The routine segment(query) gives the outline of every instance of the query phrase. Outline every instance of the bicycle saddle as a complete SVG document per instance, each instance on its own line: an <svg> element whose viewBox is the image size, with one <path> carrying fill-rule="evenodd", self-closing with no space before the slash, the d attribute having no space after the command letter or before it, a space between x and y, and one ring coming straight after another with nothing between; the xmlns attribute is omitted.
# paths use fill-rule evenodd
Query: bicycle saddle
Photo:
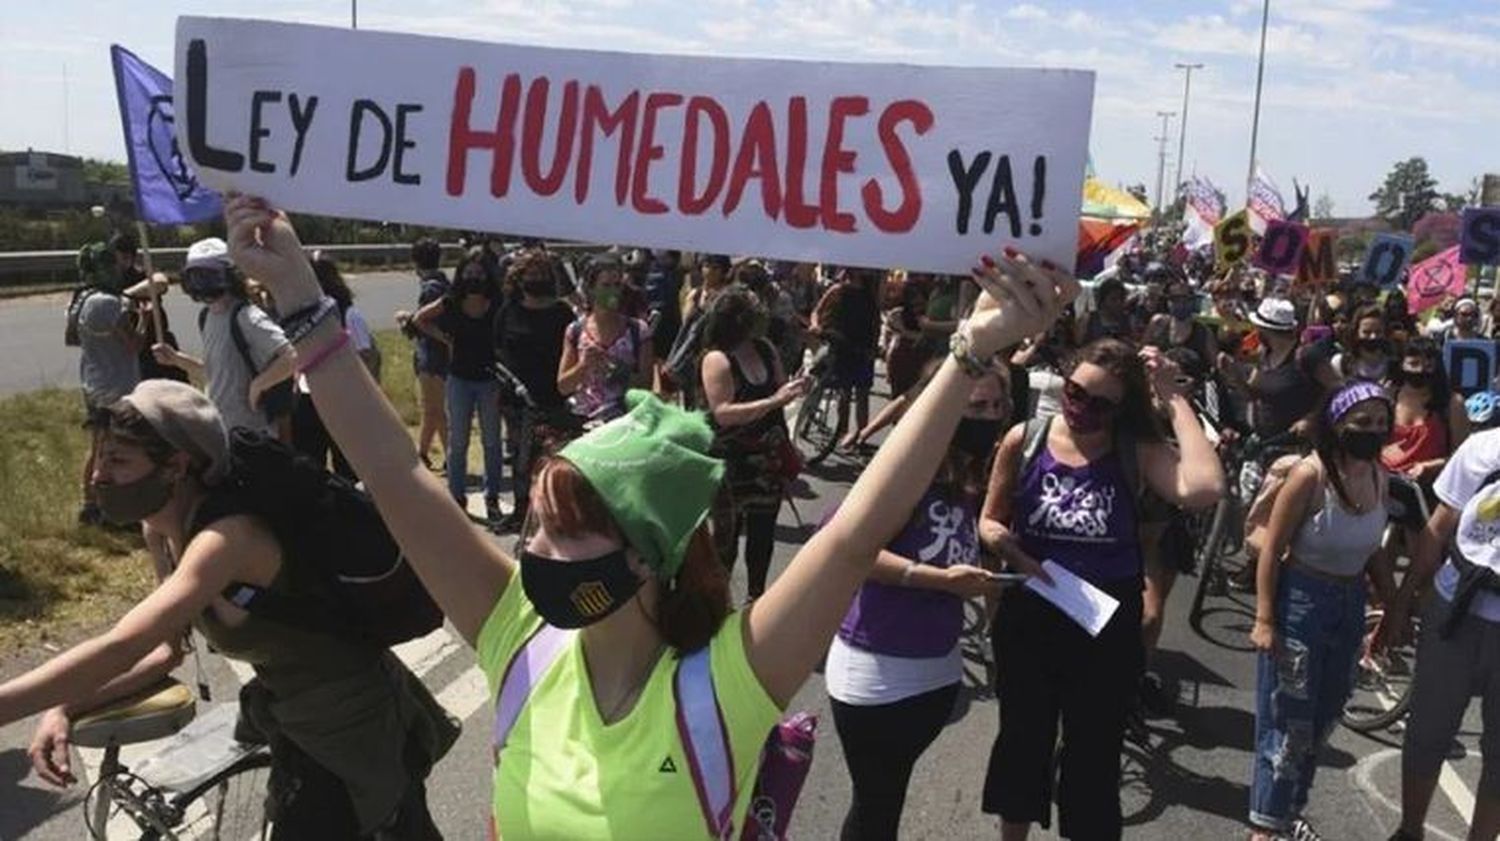
<svg viewBox="0 0 1500 841"><path fill-rule="evenodd" d="M73 724L72 742L79 747L102 748L157 740L174 734L193 719L196 711L194 694L187 686L170 678L135 694L91 711L77 719Z"/></svg>

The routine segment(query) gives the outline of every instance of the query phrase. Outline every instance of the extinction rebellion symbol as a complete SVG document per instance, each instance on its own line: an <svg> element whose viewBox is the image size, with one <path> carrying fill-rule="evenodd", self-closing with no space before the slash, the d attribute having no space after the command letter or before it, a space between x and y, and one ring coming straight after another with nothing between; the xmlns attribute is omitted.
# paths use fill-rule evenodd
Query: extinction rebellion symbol
<svg viewBox="0 0 1500 841"><path fill-rule="evenodd" d="M180 152L176 137L173 104L171 95L156 95L151 98L147 127L147 139L153 159L160 173L171 185L179 200L186 200L199 189L199 183Z"/></svg>

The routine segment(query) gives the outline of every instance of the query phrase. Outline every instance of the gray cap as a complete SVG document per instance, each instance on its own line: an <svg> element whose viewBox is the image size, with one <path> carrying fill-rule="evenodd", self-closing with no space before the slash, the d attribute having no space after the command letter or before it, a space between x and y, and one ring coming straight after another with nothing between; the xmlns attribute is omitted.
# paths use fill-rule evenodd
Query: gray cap
<svg viewBox="0 0 1500 841"><path fill-rule="evenodd" d="M205 483L215 484L225 476L229 469L229 439L219 411L204 393L186 384L170 380L153 379L140 382L131 393L120 399L142 415L157 433L172 447L202 460L208 465L204 475Z"/></svg>

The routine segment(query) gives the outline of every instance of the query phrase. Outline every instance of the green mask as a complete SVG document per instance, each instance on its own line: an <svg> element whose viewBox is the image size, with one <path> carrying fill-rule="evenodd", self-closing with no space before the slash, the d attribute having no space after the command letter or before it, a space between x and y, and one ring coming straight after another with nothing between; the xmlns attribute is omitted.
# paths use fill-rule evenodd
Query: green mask
<svg viewBox="0 0 1500 841"><path fill-rule="evenodd" d="M619 308L622 293L618 287L606 286L595 289L593 297L593 303L596 308L606 311L614 311Z"/></svg>

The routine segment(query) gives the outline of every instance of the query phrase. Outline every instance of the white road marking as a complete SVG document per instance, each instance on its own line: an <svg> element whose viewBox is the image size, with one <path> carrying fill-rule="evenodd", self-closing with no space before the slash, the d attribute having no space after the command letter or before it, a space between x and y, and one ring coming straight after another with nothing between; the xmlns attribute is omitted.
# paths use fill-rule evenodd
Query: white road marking
<svg viewBox="0 0 1500 841"><path fill-rule="evenodd" d="M1472 817L1476 805L1474 795L1458 774L1451 762L1445 760L1442 764L1438 783L1441 790L1462 818L1467 821ZM1376 692L1375 696L1380 704L1388 711L1394 706L1394 700L1389 698L1385 692ZM1472 755L1479 756L1479 751L1469 751ZM1385 800L1378 792L1374 792L1380 799ZM1395 810L1400 814L1400 809L1398 805ZM1434 833L1438 830L1428 829Z"/></svg>
<svg viewBox="0 0 1500 841"><path fill-rule="evenodd" d="M1374 769L1393 758L1399 758L1402 752L1398 749L1388 748L1376 752L1360 759L1350 771L1350 776L1356 786L1364 792L1369 800L1382 806L1396 817L1393 823L1398 822L1401 811L1400 804L1383 793L1373 779ZM1425 830L1427 837L1439 839L1443 841L1464 841L1460 838L1428 825ZM1445 763L1444 772L1451 771Z"/></svg>
<svg viewBox="0 0 1500 841"><path fill-rule="evenodd" d="M481 670L476 666L469 669L437 693L436 699L451 715L464 722L490 700L487 681Z"/></svg>

